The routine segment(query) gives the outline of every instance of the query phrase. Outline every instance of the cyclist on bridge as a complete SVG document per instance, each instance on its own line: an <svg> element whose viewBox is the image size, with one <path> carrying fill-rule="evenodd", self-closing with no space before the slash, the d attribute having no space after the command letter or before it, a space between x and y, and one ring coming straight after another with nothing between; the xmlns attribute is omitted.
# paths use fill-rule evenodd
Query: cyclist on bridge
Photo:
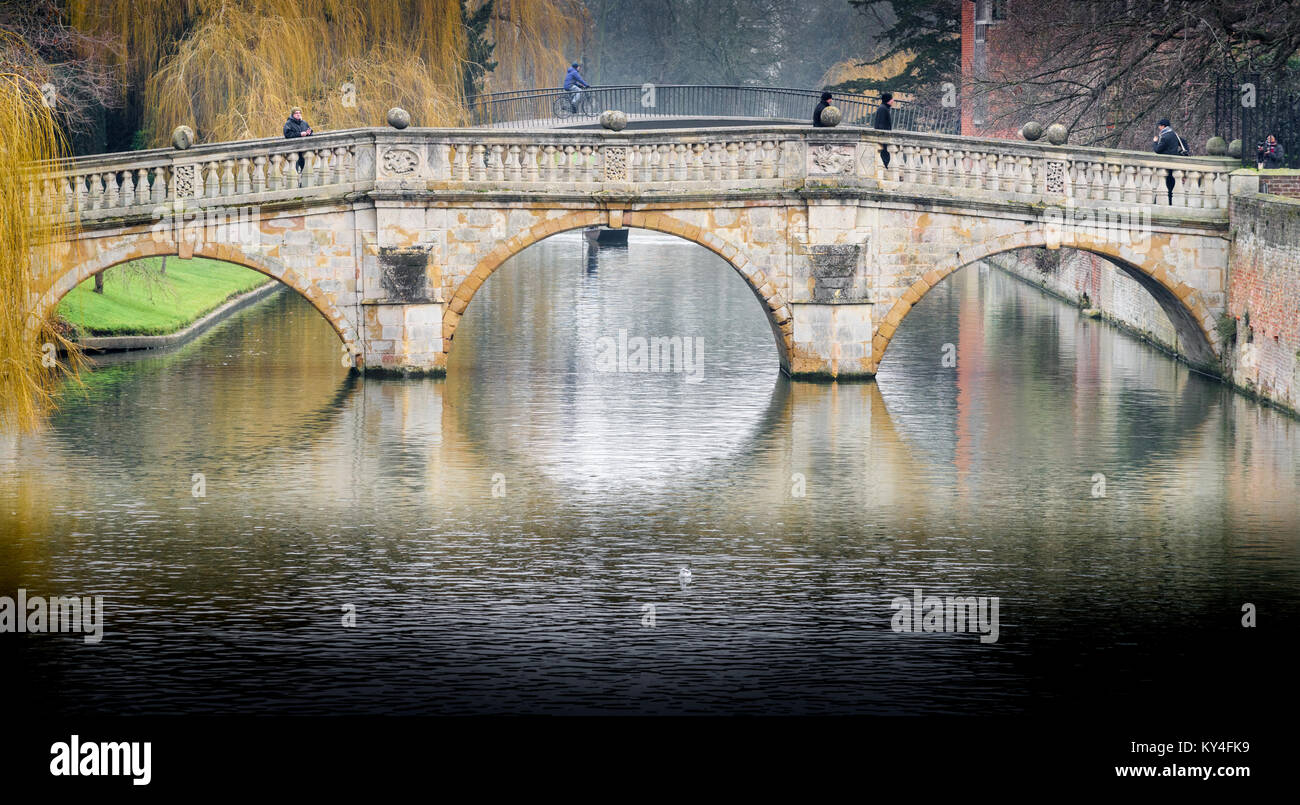
<svg viewBox="0 0 1300 805"><path fill-rule="evenodd" d="M576 114L578 110L578 105L581 95L580 89L590 88L590 86L583 78L579 70L579 64L575 62L571 66L567 71L564 79L563 88L568 92L572 92L571 103L572 113Z"/></svg>

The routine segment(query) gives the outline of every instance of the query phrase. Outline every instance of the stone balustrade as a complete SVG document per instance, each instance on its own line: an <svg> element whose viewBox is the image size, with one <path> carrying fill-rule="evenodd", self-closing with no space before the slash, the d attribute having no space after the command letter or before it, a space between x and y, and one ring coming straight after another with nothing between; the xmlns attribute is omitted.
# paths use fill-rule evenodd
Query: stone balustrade
<svg viewBox="0 0 1300 805"><path fill-rule="evenodd" d="M1214 220L1227 217L1228 175L1237 165L1231 158L1169 157L1139 152L906 132L813 129L793 126L762 126L690 131L493 131L458 129L360 129L317 135L305 140L268 139L72 159L59 170L45 164L34 171L29 198L34 211L84 223L142 215L170 202L268 204L296 199L333 199L361 192L515 191L529 194L614 192L647 196L847 186L935 199L1039 205L1173 207L1167 214ZM1174 178L1172 205L1166 190L1166 176ZM888 167L881 158L882 150L890 154Z"/></svg>

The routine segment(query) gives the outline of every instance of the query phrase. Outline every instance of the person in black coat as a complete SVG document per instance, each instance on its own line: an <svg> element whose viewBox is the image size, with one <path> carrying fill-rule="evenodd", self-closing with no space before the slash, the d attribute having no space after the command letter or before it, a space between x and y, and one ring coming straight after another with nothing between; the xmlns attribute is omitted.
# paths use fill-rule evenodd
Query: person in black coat
<svg viewBox="0 0 1300 805"><path fill-rule="evenodd" d="M300 137L313 135L311 127L303 120L301 107L294 107L291 111L290 115L285 124L283 132L286 139L294 139Z"/></svg>
<svg viewBox="0 0 1300 805"><path fill-rule="evenodd" d="M1186 155L1186 150L1181 139L1171 127L1169 119L1160 119L1158 123L1158 133L1153 137L1154 149L1155 154L1176 155ZM1169 203L1172 206L1172 194L1175 182L1172 172L1168 172L1165 179Z"/></svg>
<svg viewBox="0 0 1300 805"><path fill-rule="evenodd" d="M825 127L826 125L821 120L821 115L824 110L831 105L832 94L828 92L823 92L821 96L820 102L816 105L813 116L813 125L816 127Z"/></svg>
<svg viewBox="0 0 1300 805"><path fill-rule="evenodd" d="M873 122L873 128L877 130L888 131L892 130L892 105L893 95L889 92L882 92L880 105L876 111ZM884 167L888 168L890 161L888 149L882 146L880 153Z"/></svg>

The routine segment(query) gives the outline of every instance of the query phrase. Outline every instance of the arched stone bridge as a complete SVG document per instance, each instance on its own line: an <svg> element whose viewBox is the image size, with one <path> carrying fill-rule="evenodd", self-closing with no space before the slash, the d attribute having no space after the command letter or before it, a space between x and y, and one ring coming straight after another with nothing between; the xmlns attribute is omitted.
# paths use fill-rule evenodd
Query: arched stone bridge
<svg viewBox="0 0 1300 805"><path fill-rule="evenodd" d="M319 135L305 141L263 140L80 158L65 173L41 175L31 187L31 205L72 225L59 247L59 271L33 290L33 309L48 313L75 284L121 262L154 255L206 256L255 268L300 292L331 322L357 369L442 373L461 318L480 286L511 256L554 233L597 225L654 229L697 242L724 258L749 284L774 333L783 370L795 377L849 378L874 376L896 331L914 304L950 272L996 253L1030 246L1073 247L1109 257L1154 295L1176 326L1184 355L1213 371L1222 357L1215 322L1225 305L1231 160L1207 157L1173 159L1137 152L927 134L769 126L688 131L494 131L455 129L359 129ZM1164 186L1167 175L1176 180L1171 205Z"/></svg>

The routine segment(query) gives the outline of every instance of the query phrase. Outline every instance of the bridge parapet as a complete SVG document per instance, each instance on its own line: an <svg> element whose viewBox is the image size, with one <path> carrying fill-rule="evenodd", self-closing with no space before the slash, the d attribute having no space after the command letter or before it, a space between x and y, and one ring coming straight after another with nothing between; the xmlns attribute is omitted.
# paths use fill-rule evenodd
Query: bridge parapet
<svg viewBox="0 0 1300 805"><path fill-rule="evenodd" d="M820 130L787 125L690 131L510 131L451 129L361 129L314 136L308 141L273 139L208 145L182 151L158 150L73 159L57 170L45 165L34 176L29 197L33 210L83 224L149 213L160 205L179 201L197 206L337 198L374 191L507 191L546 195L608 191L644 195L860 187L966 202L1107 208L1125 204L1169 216L1213 221L1226 220L1232 159L1208 157L1173 158L1141 152L916 133L863 130ZM1172 175L1174 184L1171 204L1165 182Z"/></svg>

